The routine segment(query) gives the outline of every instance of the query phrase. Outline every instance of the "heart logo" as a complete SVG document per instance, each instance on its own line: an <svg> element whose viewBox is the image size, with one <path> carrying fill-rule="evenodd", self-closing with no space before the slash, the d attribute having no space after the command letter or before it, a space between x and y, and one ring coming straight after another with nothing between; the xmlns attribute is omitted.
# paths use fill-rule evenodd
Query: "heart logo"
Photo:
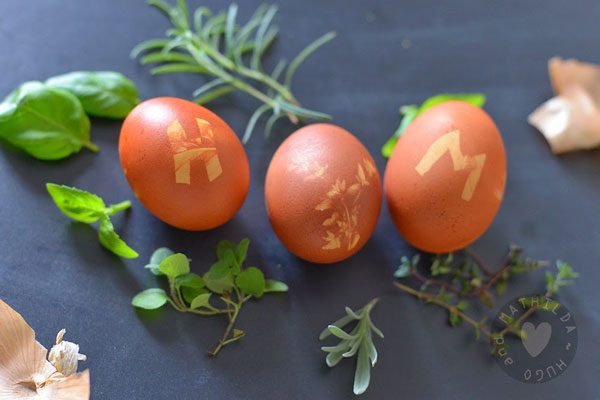
<svg viewBox="0 0 600 400"><path fill-rule="evenodd" d="M526 350L531 357L535 358L545 349L549 342L551 337L552 329L551 325L547 322L542 322L536 327L530 322L525 322L522 327L524 334L522 337L522 342Z"/></svg>

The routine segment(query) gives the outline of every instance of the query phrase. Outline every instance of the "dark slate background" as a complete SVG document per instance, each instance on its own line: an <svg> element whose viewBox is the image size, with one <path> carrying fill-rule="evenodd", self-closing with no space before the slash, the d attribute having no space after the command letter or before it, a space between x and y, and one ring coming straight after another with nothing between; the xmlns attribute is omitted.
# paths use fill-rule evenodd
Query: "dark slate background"
<svg viewBox="0 0 600 400"><path fill-rule="evenodd" d="M0 297L17 309L36 330L41 343L49 345L60 328L67 327L67 339L78 342L90 361L93 399L350 399L354 365L348 360L328 370L316 336L322 328L343 314L344 305L358 307L377 295L383 299L372 315L387 337L376 343L381 355L364 399L420 398L439 399L525 398L530 399L599 399L600 269L600 150L554 157L540 134L526 123L527 114L552 94L546 71L547 59L556 54L600 63L600 5L599 1L526 0L437 2L432 0L406 1L280 0L279 22L283 32L268 55L269 66L281 57L290 58L307 43L328 30L338 31L338 38L311 58L297 73L295 92L304 105L333 114L336 123L355 133L371 151L382 173L386 163L378 150L398 124L397 106L419 102L439 92L482 91L488 95L487 109L501 128L508 154L508 183L505 199L496 221L474 247L490 262L498 262L510 241L523 245L532 257L570 262L583 276L576 286L566 289L559 297L574 313L579 327L579 352L567 372L549 383L529 386L510 379L493 361L484 342L475 343L469 328L450 329L441 310L423 305L392 287L392 274L401 256L415 253L395 231L384 207L376 232L365 248L350 260L331 266L310 265L290 255L271 231L263 203L264 175L273 152L293 127L282 123L267 141L258 132L247 147L252 171L251 189L241 212L229 223L214 231L192 233L176 230L155 219L134 199L132 212L114 219L119 233L142 254L138 260L123 261L98 246L95 228L71 222L57 211L44 190L44 182L56 182L92 190L111 202L134 198L119 167L117 147L120 122L92 120L92 136L102 149L98 155L86 151L59 162L40 162L4 147L0 153ZM40 79L73 70L118 70L137 81L143 98L168 95L188 98L203 79L188 73L154 78L127 55L140 40L163 36L167 21L142 1L5 0L0 3L0 92L3 96L23 81ZM291 286L290 295L272 295L244 308L238 324L249 335L211 360L205 356L225 328L225 321L181 314L168 309L145 316L130 307L131 296L158 283L142 266L154 248L166 245L191 256L193 271L202 272L212 261L218 239L238 240L247 236L253 239L248 259ZM212 106L239 134L256 104L242 95ZM514 281L502 300L543 288L543 271ZM244 0L240 12L247 17L260 2ZM227 2L205 1L204 5L223 9Z"/></svg>

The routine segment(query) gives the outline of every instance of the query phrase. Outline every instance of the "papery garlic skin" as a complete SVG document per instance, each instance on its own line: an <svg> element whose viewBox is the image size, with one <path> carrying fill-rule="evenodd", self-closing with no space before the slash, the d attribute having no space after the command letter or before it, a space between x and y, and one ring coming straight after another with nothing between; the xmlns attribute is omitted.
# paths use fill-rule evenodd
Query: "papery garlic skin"
<svg viewBox="0 0 600 400"><path fill-rule="evenodd" d="M556 154L583 149L590 149L600 146L600 111L593 100L582 89L574 88L565 94L552 98L544 103L528 116L528 122L539 130L547 140L552 150Z"/></svg>
<svg viewBox="0 0 600 400"><path fill-rule="evenodd" d="M48 359L51 364L55 367L57 371L66 377L71 375L77 372L78 365L78 361L84 361L88 358L84 355L79 353L79 345L63 340L63 337L66 332L63 328L57 335L56 343L49 352Z"/></svg>
<svg viewBox="0 0 600 400"><path fill-rule="evenodd" d="M552 85L557 95L544 103L528 116L528 122L542 132L555 154L584 149L590 149L600 146L600 66L573 60L565 60L554 57L549 62L549 72Z"/></svg>

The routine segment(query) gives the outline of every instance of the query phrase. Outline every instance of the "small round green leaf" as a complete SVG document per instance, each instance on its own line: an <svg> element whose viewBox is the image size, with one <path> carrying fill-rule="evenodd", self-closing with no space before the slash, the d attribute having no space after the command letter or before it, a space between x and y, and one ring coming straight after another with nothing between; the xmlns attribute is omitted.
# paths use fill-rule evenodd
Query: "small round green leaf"
<svg viewBox="0 0 600 400"><path fill-rule="evenodd" d="M164 259L160 264L159 268L161 272L165 275L170 278L177 278L178 276L186 274L190 272L189 262L188 257L181 253L176 253Z"/></svg>
<svg viewBox="0 0 600 400"><path fill-rule="evenodd" d="M261 297L264 293L266 284L263 272L259 269L255 267L249 267L241 272L236 278L235 282L238 287L246 294L253 295L257 297Z"/></svg>
<svg viewBox="0 0 600 400"><path fill-rule="evenodd" d="M132 305L135 307L144 309L148 310L152 310L157 309L161 307L168 301L168 297L165 291L161 289L157 288L152 288L143 291L137 294L132 300Z"/></svg>
<svg viewBox="0 0 600 400"><path fill-rule="evenodd" d="M201 307L206 307L210 308L209 300L211 296L211 293L203 293L194 298L189 306L193 309L197 309Z"/></svg>
<svg viewBox="0 0 600 400"><path fill-rule="evenodd" d="M265 288L264 292L266 293L273 292L287 292L288 290L288 285L283 282L271 279L267 279L265 283Z"/></svg>
<svg viewBox="0 0 600 400"><path fill-rule="evenodd" d="M216 293L220 294L233 288L233 275L230 268L224 261L219 261L212 265L208 272L204 274L203 278L206 285L210 290Z"/></svg>

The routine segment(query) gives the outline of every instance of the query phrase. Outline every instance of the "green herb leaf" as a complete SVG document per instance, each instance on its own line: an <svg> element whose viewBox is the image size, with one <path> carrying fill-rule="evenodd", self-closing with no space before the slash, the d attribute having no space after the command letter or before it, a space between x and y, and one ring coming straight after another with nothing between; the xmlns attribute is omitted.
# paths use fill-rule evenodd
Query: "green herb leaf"
<svg viewBox="0 0 600 400"><path fill-rule="evenodd" d="M259 269L255 267L249 267L241 272L236 278L235 281L236 285L245 293L257 297L261 297L265 290L265 280L263 272Z"/></svg>
<svg viewBox="0 0 600 400"><path fill-rule="evenodd" d="M276 280L271 279L267 279L265 282L265 287L264 292L267 293L288 292L288 285L283 282Z"/></svg>
<svg viewBox="0 0 600 400"><path fill-rule="evenodd" d="M321 334L319 338L321 340L332 334L342 340L335 346L327 346L320 348L327 353L326 362L329 367L333 367L339 363L342 359L357 356L357 361L353 389L354 393L358 395L364 393L368 387L370 382L370 368L375 365L378 355L372 340L372 332L375 332L378 336L383 337L383 334L372 322L369 314L379 299L373 299L366 305L357 312L352 311L349 307L345 307L347 315L327 327ZM356 324L350 333L349 333L340 328L356 320Z"/></svg>
<svg viewBox="0 0 600 400"><path fill-rule="evenodd" d="M208 289L204 287L200 288L188 287L184 286L180 289L184 299L186 302L190 303L198 296L205 293L208 293Z"/></svg>
<svg viewBox="0 0 600 400"><path fill-rule="evenodd" d="M53 88L38 82L27 82L8 95L0 107L0 137L16 147L39 159L46 160L54 160L61 159L78 152L83 146L94 152L98 151L98 147L90 141L90 123L78 99L72 94L62 89Z"/></svg>
<svg viewBox="0 0 600 400"><path fill-rule="evenodd" d="M218 260L222 260L226 257L226 253L229 251L234 254L235 254L235 245L230 241L226 240L222 240L218 242L217 247L217 258Z"/></svg>
<svg viewBox="0 0 600 400"><path fill-rule="evenodd" d="M194 298L191 303L190 306L191 309L197 309L201 307L209 308L211 307L209 301L211 294L209 293L203 293Z"/></svg>
<svg viewBox="0 0 600 400"><path fill-rule="evenodd" d="M157 309L163 306L168 300L168 296L164 290L157 288L150 288L152 289L147 289L137 294L132 300L132 305L135 307L144 309L148 310L152 310Z"/></svg>
<svg viewBox="0 0 600 400"><path fill-rule="evenodd" d="M235 254L238 264L242 266L245 261L247 256L247 251L250 243L250 239L244 238L246 239L241 240L239 244L236 246L235 250Z"/></svg>
<svg viewBox="0 0 600 400"><path fill-rule="evenodd" d="M401 263L397 270L394 273L394 277L397 278L405 278L411 275L411 271L412 267L411 263L408 257L404 256L401 259Z"/></svg>
<svg viewBox="0 0 600 400"><path fill-rule="evenodd" d="M162 273L168 277L174 279L182 275L187 274L190 272L189 262L188 257L181 253L177 253L167 257L160 263L159 268Z"/></svg>
<svg viewBox="0 0 600 400"><path fill-rule="evenodd" d="M155 250L152 255L149 263L144 268L150 269L153 274L159 276L164 274L160 270L160 263L166 258L174 254L173 251L165 247L162 247Z"/></svg>
<svg viewBox="0 0 600 400"><path fill-rule="evenodd" d="M177 287L201 288L205 287L205 283L201 276L194 273L188 273L186 274L177 276L175 282Z"/></svg>
<svg viewBox="0 0 600 400"><path fill-rule="evenodd" d="M64 214L73 219L81 222L88 223L94 222L104 215L105 205L104 201L98 196L89 192L75 188L62 185L58 185L53 183L47 183L46 188L57 206Z"/></svg>
<svg viewBox="0 0 600 400"><path fill-rule="evenodd" d="M206 285L210 290L216 293L221 294L232 289L234 285L234 280L233 275L230 268L227 264L222 261L218 261L218 262L212 265L208 272L204 274L203 278Z"/></svg>
<svg viewBox="0 0 600 400"><path fill-rule="evenodd" d="M85 71L77 71L53 77L47 80L46 85L67 90L76 96L80 101L85 111L90 115L94 116L121 119L127 116L130 111L140 102L138 91L134 83L129 79L120 73L108 71L91 72Z"/></svg>
<svg viewBox="0 0 600 400"><path fill-rule="evenodd" d="M125 258L136 258L139 256L137 252L127 245L127 243L120 238L118 234L114 230L114 228L110 220L107 216L102 216L100 219L100 223L98 235L100 243L107 249L118 256Z"/></svg>
<svg viewBox="0 0 600 400"><path fill-rule="evenodd" d="M405 130L412 122L415 118L430 108L441 103L454 100L458 100L467 102L477 107L481 108L485 105L486 97L483 93L459 93L457 94L441 94L429 98L418 107L413 105L404 106L400 108L401 122L394 134L383 146L381 150L383 156L386 158L390 157L399 139Z"/></svg>

